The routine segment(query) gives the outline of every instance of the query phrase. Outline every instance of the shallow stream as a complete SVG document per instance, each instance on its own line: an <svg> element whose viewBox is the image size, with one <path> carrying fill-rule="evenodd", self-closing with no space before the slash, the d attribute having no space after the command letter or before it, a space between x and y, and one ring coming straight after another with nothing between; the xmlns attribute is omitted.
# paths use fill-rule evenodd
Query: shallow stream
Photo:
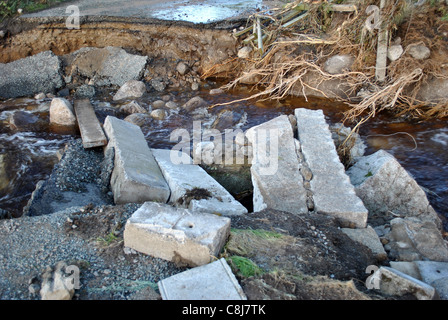
<svg viewBox="0 0 448 320"><path fill-rule="evenodd" d="M79 133L69 134L60 132L49 126L49 109L51 98L39 101L28 98L0 101L0 208L9 212L15 217L20 216L23 208L35 188L37 182L48 177L54 165L58 162L57 153L70 139L79 138ZM367 146L366 154L370 154L380 149L386 150L393 154L427 192L430 202L441 216L448 218L448 127L446 121L435 120L416 123L381 115L364 124L360 131L361 137ZM317 99L288 98L281 101L244 101L225 106L218 106L208 110L209 114L200 119L205 125L210 124L223 109L233 110L234 116L234 126L244 130L254 125L264 122L282 114L293 114L295 108L302 107L313 109L322 109L331 124L340 122L347 107L338 103ZM187 114L167 109L169 116L164 120L152 120L143 130L151 147L162 148L169 148L176 143L170 141L170 133L177 128L191 129L193 119ZM209 94L210 86L206 86L200 92L170 92L171 99L180 105L198 94L211 105L233 101L249 96L250 92L243 88L229 92L213 95ZM114 114L117 104L112 102L112 94L91 100L101 121L107 114ZM159 94L154 93L138 100L141 106L151 110L152 101L159 100L167 93ZM17 112L15 122L10 119ZM448 226L445 221L445 230Z"/></svg>

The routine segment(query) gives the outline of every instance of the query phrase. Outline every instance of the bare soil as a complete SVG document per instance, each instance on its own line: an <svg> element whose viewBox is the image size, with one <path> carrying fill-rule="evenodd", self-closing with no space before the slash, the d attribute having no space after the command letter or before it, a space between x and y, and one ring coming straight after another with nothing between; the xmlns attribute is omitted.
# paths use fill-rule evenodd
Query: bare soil
<svg viewBox="0 0 448 320"><path fill-rule="evenodd" d="M281 240L272 240L258 242L254 237L246 243L231 238L226 248L225 256L229 257L233 255L242 255L250 259L265 271L262 275L245 278L239 274L243 288L249 299L322 299L326 300L367 299L384 299L377 293L368 291L364 284L369 275L364 272L368 265L379 265L372 253L367 247L353 241L341 231L338 223L334 218L318 214L298 215L272 210L264 211L243 216L232 219L232 228L248 230L262 230L282 234Z"/></svg>

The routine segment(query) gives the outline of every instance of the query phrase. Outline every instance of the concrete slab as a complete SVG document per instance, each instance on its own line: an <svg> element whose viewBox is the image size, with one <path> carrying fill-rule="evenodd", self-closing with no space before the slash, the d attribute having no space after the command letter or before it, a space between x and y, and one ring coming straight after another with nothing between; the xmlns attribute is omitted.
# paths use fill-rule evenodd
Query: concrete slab
<svg viewBox="0 0 448 320"><path fill-rule="evenodd" d="M219 260L204 266L194 268L165 279L158 282L158 286L163 300L248 300L233 273L224 258Z"/></svg>
<svg viewBox="0 0 448 320"><path fill-rule="evenodd" d="M169 205L152 202L145 202L140 209L136 211L126 223L124 234L124 246L149 255L177 263L178 264L194 267L210 263L214 257L217 257L222 249L230 233L230 219L226 217L221 217L213 214L193 212L187 209L181 208L176 208Z"/></svg>
<svg viewBox="0 0 448 320"><path fill-rule="evenodd" d="M299 108L294 111L297 119L299 142L300 140L303 155L307 164L313 175L313 179L310 182L315 207L315 211L337 217L345 224L351 227L362 228L366 227L368 212L360 198L357 196L343 165L340 161L330 130L322 110L312 110Z"/></svg>
<svg viewBox="0 0 448 320"><path fill-rule="evenodd" d="M189 208L194 211L220 214L226 216L240 215L247 213L247 210L242 204L235 200L233 196L202 168L198 165L193 164L193 161L189 155L183 154L186 160L188 160L187 164L178 164L176 160L179 155L170 150L152 149L152 152L170 188L171 192L169 203L181 207ZM185 199L194 189L199 189L208 192L210 196L203 199ZM171 159L172 154L174 161Z"/></svg>
<svg viewBox="0 0 448 320"><path fill-rule="evenodd" d="M303 184L303 178L300 172L300 165L296 150L296 145L294 139L294 135L290 121L286 115L278 117L257 126L250 128L246 133L247 140L252 144L253 154L251 169L252 181L254 188L254 213L269 208L299 214L308 213L308 208L306 202L306 191Z"/></svg>
<svg viewBox="0 0 448 320"><path fill-rule="evenodd" d="M88 99L83 99L81 100L75 100L74 104L74 108L80 131L84 148L90 148L103 146L107 145L107 139L95 113L93 107Z"/></svg>
<svg viewBox="0 0 448 320"><path fill-rule="evenodd" d="M417 299L422 300L432 300L435 296L435 289L431 286L421 281L399 271L392 268L386 267L381 267L372 275L379 280L379 290L386 294L391 295L395 295L400 296L406 294L410 294L414 295Z"/></svg>
<svg viewBox="0 0 448 320"><path fill-rule="evenodd" d="M109 141L105 151L113 146L115 153L114 168L111 177L111 188L114 195L114 200L116 204L132 203L143 203L147 201L154 201L166 203L170 196L170 189L150 149L140 128L140 127L123 120L108 116L105 121L104 129Z"/></svg>
<svg viewBox="0 0 448 320"><path fill-rule="evenodd" d="M387 259L387 254L376 232L371 226L367 226L367 228L362 229L358 229L342 228L341 230L346 234L353 240L364 245L370 249L375 257L379 261L383 261Z"/></svg>

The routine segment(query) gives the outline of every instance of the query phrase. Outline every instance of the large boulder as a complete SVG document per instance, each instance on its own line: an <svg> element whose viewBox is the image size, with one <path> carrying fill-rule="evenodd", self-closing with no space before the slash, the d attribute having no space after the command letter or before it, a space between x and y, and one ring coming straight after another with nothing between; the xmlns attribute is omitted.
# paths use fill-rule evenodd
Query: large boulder
<svg viewBox="0 0 448 320"><path fill-rule="evenodd" d="M13 98L25 96L31 96L43 92L52 92L62 87L64 83L61 73L61 62L59 58L50 51L46 51L33 56L29 57L5 64L0 64L0 96L4 98Z"/></svg>
<svg viewBox="0 0 448 320"><path fill-rule="evenodd" d="M53 124L63 126L75 126L77 122L75 114L73 107L70 102L66 99L62 98L54 98L51 103L50 110L50 123Z"/></svg>

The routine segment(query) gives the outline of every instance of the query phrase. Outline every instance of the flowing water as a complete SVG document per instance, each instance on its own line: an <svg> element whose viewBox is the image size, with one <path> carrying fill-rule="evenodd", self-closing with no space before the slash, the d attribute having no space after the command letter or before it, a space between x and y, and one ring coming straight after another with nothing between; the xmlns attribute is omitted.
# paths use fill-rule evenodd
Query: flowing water
<svg viewBox="0 0 448 320"><path fill-rule="evenodd" d="M57 153L70 139L79 138L79 134L64 134L49 126L49 107L51 100L37 101L33 99L16 99L0 102L0 208L8 211L16 217L20 216L23 208L35 187L37 182L47 177L58 160ZM380 149L386 150L393 154L427 192L429 200L439 214L448 218L448 129L447 121L437 120L414 123L384 115L380 115L364 125L359 132L367 146L366 154L370 154ZM342 119L342 112L347 109L343 104L317 99L306 101L300 98L288 98L281 101L249 101L236 102L226 106L218 106L209 110L209 115L201 120L204 125L210 124L219 112L225 109L234 111L237 126L243 130L283 114L293 114L295 108L302 107L313 109L322 109L330 123L339 123ZM152 122L143 129L150 146L160 148L170 148L175 142L170 141L170 135L173 130L179 128L191 129L192 117L181 112L169 111L170 115L165 120ZM216 95L209 95L209 88L198 93L170 92L171 96L181 104L193 96L199 94L211 105L228 102L248 97L250 92L243 88ZM117 107L109 95L92 101L101 121ZM143 107L150 108L152 102L161 98L159 95L137 100ZM15 112L21 112L18 123L17 128L12 125L10 119Z"/></svg>

